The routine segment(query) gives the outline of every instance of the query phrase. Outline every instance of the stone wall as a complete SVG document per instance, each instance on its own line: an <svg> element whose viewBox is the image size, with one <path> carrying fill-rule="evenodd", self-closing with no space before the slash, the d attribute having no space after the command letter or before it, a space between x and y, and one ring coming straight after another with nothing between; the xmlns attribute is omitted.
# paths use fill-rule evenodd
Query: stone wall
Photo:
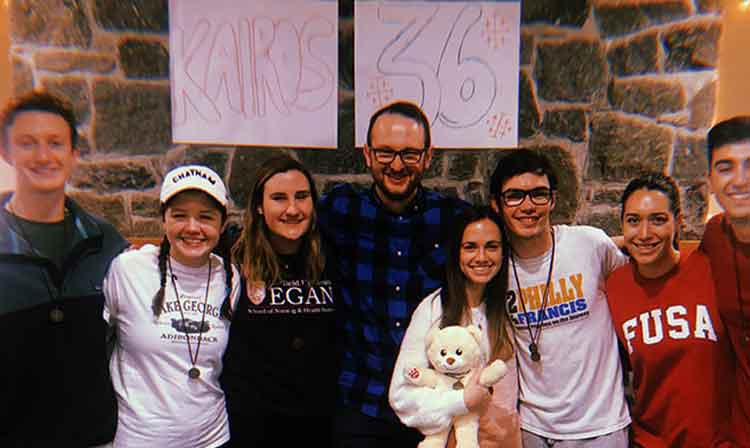
<svg viewBox="0 0 750 448"><path fill-rule="evenodd" d="M685 236L698 238L706 210L704 137L713 115L718 41L722 29L717 0L523 0L520 84L520 145L547 152L562 173L555 221L595 224L614 234L619 232L617 200L628 179L644 170L659 170L674 176L681 185L686 215ZM70 185L70 193L87 207L116 224L127 236L156 236L159 232L158 187L166 170L183 163L208 164L225 177L233 196L232 216L238 217L245 202L254 166L279 150L294 154L314 172L320 190L342 181L366 184L370 179L359 152L353 149L353 0L340 0L339 146L337 150L304 150L176 145L171 144L168 45L168 17L166 0L10 0L14 93L42 87L70 98L81 121L83 159ZM487 179L503 150L439 150L425 180L427 185L475 202L487 201Z"/></svg>

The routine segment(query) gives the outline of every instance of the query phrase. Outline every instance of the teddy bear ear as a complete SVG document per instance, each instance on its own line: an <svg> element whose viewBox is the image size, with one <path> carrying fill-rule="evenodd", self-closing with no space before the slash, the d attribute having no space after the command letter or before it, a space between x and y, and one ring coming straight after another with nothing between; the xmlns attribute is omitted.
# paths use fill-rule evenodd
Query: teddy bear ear
<svg viewBox="0 0 750 448"><path fill-rule="evenodd" d="M425 338L425 347L428 348L431 346L440 329L439 326L435 326L428 332Z"/></svg>
<svg viewBox="0 0 750 448"><path fill-rule="evenodd" d="M473 325L470 325L466 327L466 329L469 333L476 341L477 343L481 345L481 332L477 326Z"/></svg>

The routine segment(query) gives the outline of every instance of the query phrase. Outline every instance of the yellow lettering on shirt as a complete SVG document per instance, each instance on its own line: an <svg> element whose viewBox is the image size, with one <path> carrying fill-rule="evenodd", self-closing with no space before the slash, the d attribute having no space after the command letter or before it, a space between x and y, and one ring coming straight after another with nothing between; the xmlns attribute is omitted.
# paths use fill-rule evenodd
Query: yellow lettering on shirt
<svg viewBox="0 0 750 448"><path fill-rule="evenodd" d="M541 301L539 289L541 289L537 286L532 286L524 289L524 298L526 302L527 308L528 311L540 309L541 305Z"/></svg>
<svg viewBox="0 0 750 448"><path fill-rule="evenodd" d="M576 298L584 298L583 285L583 277L581 273L577 273L569 276L570 281L573 285L576 291Z"/></svg>
<svg viewBox="0 0 750 448"><path fill-rule="evenodd" d="M549 286L548 301L548 305L550 306L554 306L559 304L562 303L562 298L560 294L555 288L555 284L554 282L550 282Z"/></svg>
<svg viewBox="0 0 750 448"><path fill-rule="evenodd" d="M577 273L564 278L550 281L547 299L547 306L553 306L574 301L584 297L583 288L583 274ZM541 309L543 297L546 287L544 283L521 289L522 298L526 311L535 311Z"/></svg>
<svg viewBox="0 0 750 448"><path fill-rule="evenodd" d="M563 297L563 301L566 302L574 301L576 297L575 297L573 289L569 288L565 279L559 279L560 288L560 292Z"/></svg>

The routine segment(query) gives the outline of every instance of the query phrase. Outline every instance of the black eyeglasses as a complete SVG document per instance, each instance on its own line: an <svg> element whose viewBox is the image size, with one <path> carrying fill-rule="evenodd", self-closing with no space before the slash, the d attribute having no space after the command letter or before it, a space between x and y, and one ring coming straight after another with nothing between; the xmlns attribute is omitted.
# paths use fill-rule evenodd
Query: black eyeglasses
<svg viewBox="0 0 750 448"><path fill-rule="evenodd" d="M514 207L521 205L527 196L528 196L534 205L545 205L549 203L552 197L552 191L548 188L540 187L531 190L513 189L509 189L501 193L500 196L502 199L505 206Z"/></svg>
<svg viewBox="0 0 750 448"><path fill-rule="evenodd" d="M421 162L425 149L417 149L409 148L399 151L395 151L390 149L374 148L369 149L378 163L388 165L392 163L398 155L404 165L415 165Z"/></svg>

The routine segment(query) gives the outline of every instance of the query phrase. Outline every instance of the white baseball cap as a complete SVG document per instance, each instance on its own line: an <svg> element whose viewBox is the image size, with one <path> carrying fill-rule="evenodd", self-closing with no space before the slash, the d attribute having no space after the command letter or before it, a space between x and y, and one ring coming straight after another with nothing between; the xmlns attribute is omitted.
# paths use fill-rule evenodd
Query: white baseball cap
<svg viewBox="0 0 750 448"><path fill-rule="evenodd" d="M220 176L214 171L207 167L198 165L187 165L174 168L165 175L160 194L160 203L164 204L175 195L186 190L198 190L207 194L216 200L226 209L228 201L226 188Z"/></svg>

